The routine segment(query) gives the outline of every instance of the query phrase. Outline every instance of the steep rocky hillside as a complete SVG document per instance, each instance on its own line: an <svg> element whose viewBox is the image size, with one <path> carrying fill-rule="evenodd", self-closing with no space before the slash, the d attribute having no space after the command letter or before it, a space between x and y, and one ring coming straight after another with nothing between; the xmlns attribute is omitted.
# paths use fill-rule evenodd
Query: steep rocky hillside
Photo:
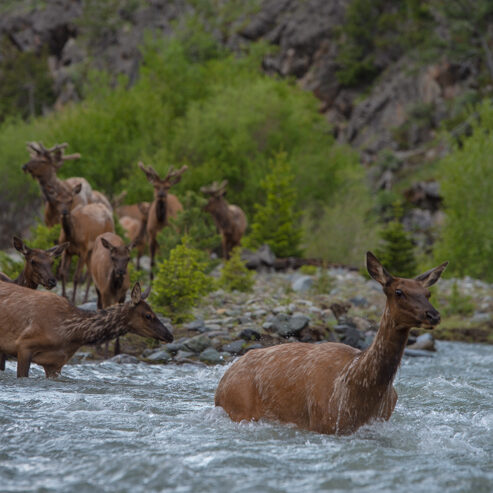
<svg viewBox="0 0 493 493"><path fill-rule="evenodd" d="M336 138L358 149L362 163L370 169L369 176L375 189L402 191L413 208L406 216L406 227L419 231L427 229L441 220L439 184L420 181L434 179L431 163L446 152L446 147L435 135L445 120L460 129L463 122L459 115L466 103L476 101L491 91L491 85L484 78L484 60L476 53L468 57L451 55L444 42L427 51L416 49L417 44L425 45L422 30L447 42L451 29L446 14L437 7L422 7L427 2L400 2L356 0L260 0L247 4L233 0L218 2L151 0L132 0L100 2L88 0L49 0L39 1L8 2L1 7L0 32L5 59L9 51L44 55L53 85L53 94L42 104L44 112L80 98L83 83L89 67L103 68L114 74L126 74L131 85L139 75L139 47L146 32L167 36L189 15L196 15L231 50L240 50L245 43L262 40L278 48L264 58L263 67L268 73L295 78L301 87L314 93L320 100L320 110L331 124ZM30 109L35 108L32 91L27 87ZM369 9L367 25L361 27L361 17L366 21L364 8ZM489 48L487 39L483 47L488 60ZM413 18L408 14L412 7L418 12ZM348 67L357 71L348 77Z"/></svg>

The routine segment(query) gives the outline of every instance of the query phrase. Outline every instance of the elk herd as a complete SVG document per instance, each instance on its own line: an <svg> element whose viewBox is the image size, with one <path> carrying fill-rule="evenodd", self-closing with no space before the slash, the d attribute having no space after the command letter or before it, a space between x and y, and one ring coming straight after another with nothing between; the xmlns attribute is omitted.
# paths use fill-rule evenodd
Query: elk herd
<svg viewBox="0 0 493 493"><path fill-rule="evenodd" d="M103 193L94 189L84 177L74 177L62 180L56 174L66 161L80 159L80 153L64 154L68 144L60 144L47 149L42 143L32 142L27 144L30 160L22 166L22 170L38 182L44 199L44 221L48 228L60 223L58 244L47 250L31 249L16 235L13 239L13 246L25 257L25 267L15 281L0 272L0 369L4 370L6 357L15 356L18 362L18 376L27 376L31 360L44 366L47 377L56 375L76 349L90 340L98 344L130 331L169 342L173 337L144 301L149 292L141 296L139 283L134 286L130 302L124 303L130 284L128 268L132 249L137 249L137 270L142 256L148 247L151 261L151 282L158 248L157 234L184 209L177 196L169 192L172 187L180 182L188 166L175 170L172 166L163 178L154 168L139 161L138 165L153 188L153 201L122 205L126 190L115 198L113 205ZM247 225L244 213L236 206L229 206L224 198L226 181L219 188L216 183L202 191L212 195L205 209L212 214L223 239L223 255L228 258L232 248L239 244ZM93 281L97 295L97 315L91 316L74 306L78 286L83 279L87 282L83 302L87 301L90 286ZM52 267L55 258L61 257L58 275L62 285L62 296L35 290L40 284L49 290L55 288L57 281ZM77 261L72 280L73 287L69 303L67 289L73 256ZM115 233L115 219L119 222L125 232L125 239ZM119 352L118 338L115 344L115 353ZM84 336L82 327L86 327L89 332Z"/></svg>
<svg viewBox="0 0 493 493"><path fill-rule="evenodd" d="M0 370L4 370L6 357L17 357L17 377L28 377L31 361L43 366L47 377L56 376L79 347L86 344L101 344L129 332L171 343L173 336L145 301L151 288L142 293L139 282L134 285L128 302L126 296L130 284L128 269L132 249L137 249L137 268L144 251L148 247L151 261L151 281L158 245L157 236L183 209L179 199L168 191L181 180L188 167L170 168L164 179L150 166L138 165L153 188L153 201L121 205L125 191L114 200L115 211L106 196L92 188L86 179L78 177L61 180L56 175L65 161L80 158L79 154L64 155L66 143L46 149L41 143L29 143L30 160L21 168L38 181L45 201L44 218L46 226L62 225L58 244L45 251L28 247L20 237L13 237L13 245L25 258L24 269L15 281L0 273ZM295 424L302 428L323 433L351 433L372 420L389 420L398 399L393 382L403 354L410 329L415 326L431 329L439 323L440 315L430 303L429 287L437 282L447 262L413 279L393 277L369 251L366 262L369 275L380 284L386 297L386 305L378 331L370 347L363 352L343 344L327 342L322 344L292 343L252 350L231 365L220 380L215 396L215 404L222 407L233 421L269 419ZM246 216L238 206L230 204L225 200L227 181L201 187L201 192L209 198L204 210L211 214L220 233L224 258L229 258L232 249L239 244L247 226ZM86 282L85 300L92 281L96 287L98 311L89 312L75 306L77 284L83 279L84 267ZM56 286L56 278L52 270L54 259L61 256L59 276L62 282L62 297L47 291L36 291L39 284L50 290ZM77 257L71 301L67 299L67 285L72 255ZM126 232L126 240L115 233L115 217Z"/></svg>

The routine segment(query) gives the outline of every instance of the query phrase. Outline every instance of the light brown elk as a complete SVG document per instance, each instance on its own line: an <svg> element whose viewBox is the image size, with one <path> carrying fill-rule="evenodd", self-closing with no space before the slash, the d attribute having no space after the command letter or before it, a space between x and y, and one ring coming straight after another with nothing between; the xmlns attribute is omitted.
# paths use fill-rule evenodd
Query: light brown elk
<svg viewBox="0 0 493 493"><path fill-rule="evenodd" d="M61 218L62 227L59 239L59 243L69 242L69 247L64 251L60 270L62 283L62 295L66 296L66 283L72 255L79 256L73 282L72 302L75 301L77 286L83 267L86 266L89 273L90 258L97 237L106 232L114 232L114 226L112 214L103 204L89 204L73 208L74 197L80 192L81 186L80 184L73 188L72 193L59 194L56 200L57 210ZM89 274L85 297L86 301L91 279Z"/></svg>
<svg viewBox="0 0 493 493"><path fill-rule="evenodd" d="M147 226L147 231L151 260L151 279L153 279L153 270L155 263L155 256L158 248L157 235L164 227L168 225L169 218L173 218L184 209L176 196L168 193L169 189L181 181L182 175L188 168L185 164L180 170L175 170L171 166L165 178L160 178L156 171L150 166L146 166L140 161L138 165L154 188L154 199L150 207Z"/></svg>
<svg viewBox="0 0 493 493"><path fill-rule="evenodd" d="M245 213L238 206L228 203L225 198L227 181L225 180L220 184L214 182L211 186L201 187L201 192L209 196L209 201L203 209L211 214L221 235L223 258L229 259L232 249L240 244L243 235L247 227L247 221Z"/></svg>
<svg viewBox="0 0 493 493"><path fill-rule="evenodd" d="M128 289L130 285L129 275L127 269L128 263L130 259L130 252L134 245L126 246L123 240L116 234L107 232L98 236L91 256L90 271L91 276L96 288L98 299L97 305L99 309L106 308L116 303L123 303ZM115 343L115 354L120 354L118 337ZM106 345L106 353L109 351Z"/></svg>
<svg viewBox="0 0 493 493"><path fill-rule="evenodd" d="M30 366L32 362L42 365L48 378L58 376L62 368L82 345L99 344L129 332L145 337L151 337L164 342L172 342L173 336L165 326L161 323L145 300L149 293L149 289L142 295L139 283L132 288L131 301L94 312L85 311L76 307L66 299L50 292L35 291L8 283L0 283L0 352L17 357L17 377L28 377Z"/></svg>
<svg viewBox="0 0 493 493"><path fill-rule="evenodd" d="M73 204L74 207L87 204L91 201L92 189L88 182L83 178L70 178L66 180L59 180L56 175L57 170L62 166L65 161L81 158L79 153L64 156L64 150L68 144L60 144L48 149L44 147L41 143L32 142L28 144L31 160L22 166L23 171L30 174L35 179L39 182L44 197L46 201L44 215L45 223L49 228L59 223L59 217L55 200L58 194L69 192L78 184L81 183L81 191Z"/></svg>
<svg viewBox="0 0 493 493"><path fill-rule="evenodd" d="M52 266L55 258L59 257L68 246L67 242L61 245L55 246L47 250L29 248L19 237L13 236L13 246L25 257L25 262L23 270L15 280L10 279L4 274L0 272L0 280L14 283L18 285L33 289L37 289L38 285L42 285L47 289L53 289L56 285L56 279L52 271Z"/></svg>
<svg viewBox="0 0 493 493"><path fill-rule="evenodd" d="M147 226L150 204L146 202L135 204L139 213L139 217L137 218L125 215L119 218L119 222L126 232L126 237L134 244L137 251L137 269L140 270L140 260L145 251L147 244Z"/></svg>
<svg viewBox="0 0 493 493"><path fill-rule="evenodd" d="M302 428L326 434L349 434L373 420L389 420L397 400L397 394L393 386L393 381L401 360L410 329L415 326L431 329L439 323L440 315L429 301L430 293L428 288L438 280L447 264L443 264L413 279L392 277L372 253L367 253L367 266L370 276L381 284L387 299L385 308L376 337L370 347L363 351L338 343L309 344L303 343L293 343L250 351L227 370L220 382L215 395L215 404L222 407L234 421L268 419L295 424Z"/></svg>
<svg viewBox="0 0 493 493"><path fill-rule="evenodd" d="M8 282L31 289L37 289L38 285L42 285L47 289L53 289L56 285L56 279L52 271L52 267L54 259L60 256L68 245L68 243L52 247L48 250L34 249L30 248L19 238L14 236L13 241L14 247L24 256L25 260L24 269L14 281L0 271L0 281ZM5 355L0 353L0 370L4 370L6 358Z"/></svg>

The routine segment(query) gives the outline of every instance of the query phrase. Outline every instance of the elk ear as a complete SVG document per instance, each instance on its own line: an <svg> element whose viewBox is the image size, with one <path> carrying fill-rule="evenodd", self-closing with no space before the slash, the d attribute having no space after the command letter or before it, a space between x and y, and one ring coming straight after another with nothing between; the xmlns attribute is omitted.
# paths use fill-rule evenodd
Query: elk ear
<svg viewBox="0 0 493 493"><path fill-rule="evenodd" d="M13 240L13 245L16 249L17 250L24 255L28 254L30 250L20 238L14 235Z"/></svg>
<svg viewBox="0 0 493 493"><path fill-rule="evenodd" d="M82 188L82 183L78 183L80 184L75 185L72 189L73 194L75 195L79 194Z"/></svg>
<svg viewBox="0 0 493 493"><path fill-rule="evenodd" d="M130 244L127 247L129 252L136 247L137 243L137 239L133 239L135 240L132 240Z"/></svg>
<svg viewBox="0 0 493 493"><path fill-rule="evenodd" d="M65 242L65 243L53 247L47 250L46 253L50 255L51 257L56 258L60 256L68 247L70 243L69 242Z"/></svg>
<svg viewBox="0 0 493 493"><path fill-rule="evenodd" d="M433 285L438 281L449 262L445 262L439 266L432 269L422 274L414 279L421 283L423 287L429 287Z"/></svg>
<svg viewBox="0 0 493 493"><path fill-rule="evenodd" d="M151 289L151 285L150 284L142 295L141 297L143 300L147 299L150 293Z"/></svg>
<svg viewBox="0 0 493 493"><path fill-rule="evenodd" d="M131 294L131 298L133 305L137 305L141 300L142 298L141 291L141 287L139 282L136 282L132 290Z"/></svg>
<svg viewBox="0 0 493 493"><path fill-rule="evenodd" d="M113 249L113 245L109 242L103 237L101 237L100 240L103 247L111 251Z"/></svg>
<svg viewBox="0 0 493 493"><path fill-rule="evenodd" d="M367 268L369 275L383 286L390 284L393 280L392 275L387 271L376 257L371 252L367 252Z"/></svg>

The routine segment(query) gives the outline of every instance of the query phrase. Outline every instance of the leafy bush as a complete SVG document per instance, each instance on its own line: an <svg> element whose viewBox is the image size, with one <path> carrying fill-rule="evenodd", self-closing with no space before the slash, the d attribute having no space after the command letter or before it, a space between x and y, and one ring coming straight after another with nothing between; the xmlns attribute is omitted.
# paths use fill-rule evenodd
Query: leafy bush
<svg viewBox="0 0 493 493"><path fill-rule="evenodd" d="M170 252L169 259L162 261L158 266L158 272L153 283L152 300L155 310L169 317L175 322L181 322L188 319L190 310L199 300L213 288L213 279L206 274L207 264L202 259L202 252L188 246L186 236L183 241Z"/></svg>
<svg viewBox="0 0 493 493"><path fill-rule="evenodd" d="M373 201L367 187L356 177L332 197L332 204L311 209L304 214L303 221L305 254L309 257L321 258L330 262L357 266L361 265L365 252L374 248L377 242L378 229L376 219L371 212L373 208Z"/></svg>
<svg viewBox="0 0 493 493"><path fill-rule="evenodd" d="M460 292L458 286L457 282L454 282L452 286L451 292L446 304L443 311L446 316L456 315L460 315L467 316L472 315L475 309L472 297Z"/></svg>
<svg viewBox="0 0 493 493"><path fill-rule="evenodd" d="M0 251L0 272L8 276L9 278L14 279L19 275L23 268L23 262L14 260L14 259L4 252Z"/></svg>
<svg viewBox="0 0 493 493"><path fill-rule="evenodd" d="M232 250L230 259L225 263L221 271L221 275L219 279L218 284L227 291L231 291L235 290L243 292L250 292L255 282L254 277L254 273L246 268L245 264L241 259L241 247L237 247Z"/></svg>
<svg viewBox="0 0 493 493"><path fill-rule="evenodd" d="M175 218L170 220L170 226L163 229L158 235L157 239L160 246L159 253L159 258L163 259L168 257L171 250L180 244L183 235L187 235L187 246L202 251L206 251L210 252L220 247L221 241L213 221L210 214L203 211L203 207L208 201L200 195L192 191L187 191L182 199L183 211Z"/></svg>
<svg viewBox="0 0 493 493"><path fill-rule="evenodd" d="M317 267L314 265L302 265L299 270L302 274L307 275L315 275L317 272Z"/></svg>
<svg viewBox="0 0 493 493"><path fill-rule="evenodd" d="M293 184L294 177L285 152L280 152L269 162L270 172L260 184L266 196L264 205L257 204L255 207L256 211L251 228L252 232L248 238L248 247L257 248L263 244L267 244L277 257L301 256L300 246L302 233L299 223L300 214L296 209L296 190Z"/></svg>
<svg viewBox="0 0 493 493"><path fill-rule="evenodd" d="M46 250L57 244L61 230L61 225L57 224L50 228L46 226L41 222L39 222L31 227L30 234L31 232L31 239L29 242L29 247Z"/></svg>
<svg viewBox="0 0 493 493"><path fill-rule="evenodd" d="M402 214L401 209L395 205L395 218L386 225L380 232L381 242L375 253L384 267L392 274L400 277L411 278L415 276L417 272L417 263L414 251L414 246L409 236L404 229L402 224L399 219Z"/></svg>
<svg viewBox="0 0 493 493"><path fill-rule="evenodd" d="M434 249L434 257L441 262L445 260L450 261L448 268L449 273L462 277L466 275L493 281L493 213L493 202L491 198L491 185L493 181L493 167L490 162L493 151L493 105L489 102L485 102L478 108L479 118L471 122L473 134L454 144L453 150L443 161L440 166L441 186L441 193L444 199L446 218L441 237Z"/></svg>

